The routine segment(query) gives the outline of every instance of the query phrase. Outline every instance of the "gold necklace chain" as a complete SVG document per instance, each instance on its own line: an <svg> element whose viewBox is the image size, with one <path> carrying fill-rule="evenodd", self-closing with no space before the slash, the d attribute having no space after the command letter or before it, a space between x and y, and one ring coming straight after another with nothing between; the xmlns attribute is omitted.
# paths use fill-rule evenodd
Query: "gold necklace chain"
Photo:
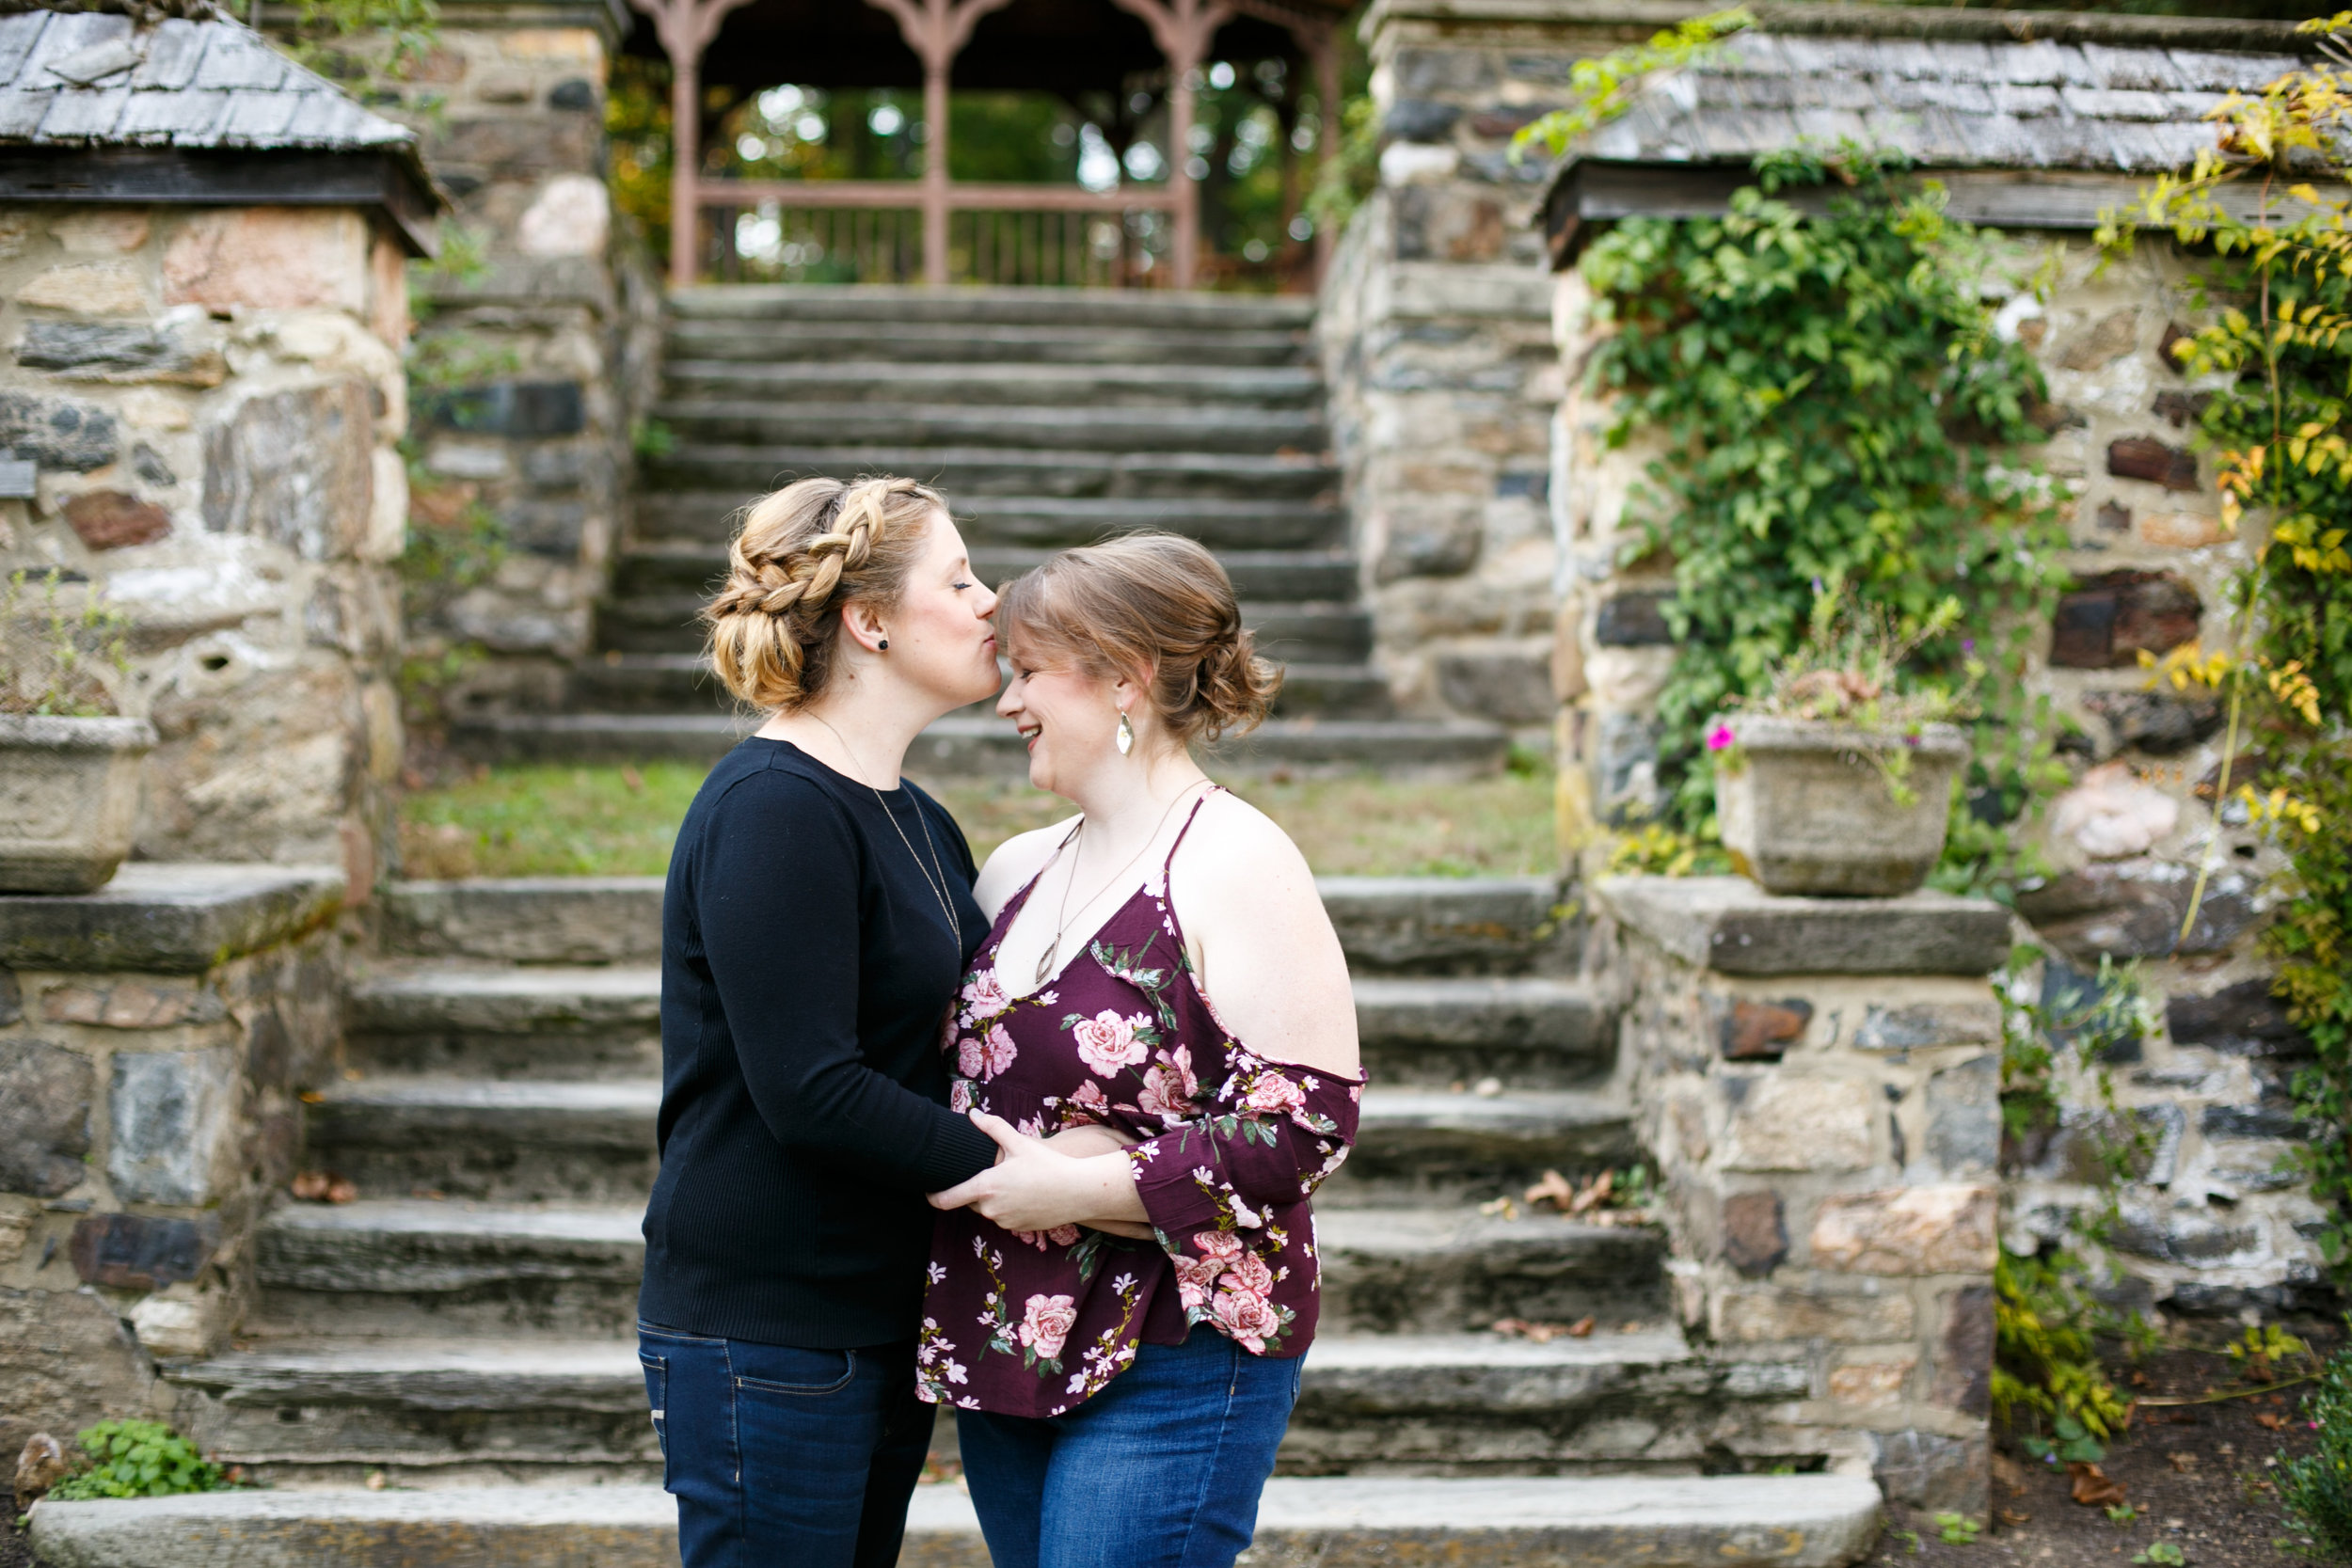
<svg viewBox="0 0 2352 1568"><path fill-rule="evenodd" d="M829 730L842 749L845 755L860 772L858 779L875 797L926 883L933 893L954 936L960 962L962 955L961 922L952 906L947 880L918 801L914 804L914 814L931 857L930 869L926 869L922 856L917 854L882 792L862 775L863 766L837 729L817 713L808 715Z"/></svg>
<svg viewBox="0 0 2352 1568"><path fill-rule="evenodd" d="M1041 959L1032 983L1041 986L1055 970L1060 942L1069 927L1069 899L1074 885L1082 847L1073 852L1073 869L1066 882L1054 935ZM1081 915L1104 895L1122 882L1127 872L1148 852L1178 804L1199 785L1187 785L1174 797L1137 852L1078 908ZM1080 840L1087 821L1082 816L1078 826L1065 842L1064 847ZM1214 789L1214 781L1200 781L1209 783Z"/></svg>

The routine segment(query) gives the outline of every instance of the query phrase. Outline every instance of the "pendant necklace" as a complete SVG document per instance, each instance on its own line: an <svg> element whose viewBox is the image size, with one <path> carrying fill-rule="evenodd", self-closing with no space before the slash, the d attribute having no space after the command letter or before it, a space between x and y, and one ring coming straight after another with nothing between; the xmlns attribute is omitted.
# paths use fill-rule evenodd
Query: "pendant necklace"
<svg viewBox="0 0 2352 1568"><path fill-rule="evenodd" d="M1069 928L1069 899L1074 885L1080 850L1073 851L1073 869L1065 887L1057 920L1057 928L1037 967L1032 984L1041 986L1056 970L1060 942ZM1172 800L1152 831L1133 857L1078 909L1081 915L1109 890L1121 883L1125 876L1152 847L1174 810L1198 785L1188 785ZM1063 847L1076 843L1083 833L1087 819L1083 817Z"/></svg>
<svg viewBox="0 0 2352 1568"><path fill-rule="evenodd" d="M960 958L962 951L961 925L949 896L949 885L918 802L915 807L917 821L931 857L930 866L927 869L922 856L917 854L882 792L863 776L863 766L837 729L818 714L809 714L834 736L846 756L859 770L859 780L871 791L916 866L919 875L933 893L954 936Z"/></svg>

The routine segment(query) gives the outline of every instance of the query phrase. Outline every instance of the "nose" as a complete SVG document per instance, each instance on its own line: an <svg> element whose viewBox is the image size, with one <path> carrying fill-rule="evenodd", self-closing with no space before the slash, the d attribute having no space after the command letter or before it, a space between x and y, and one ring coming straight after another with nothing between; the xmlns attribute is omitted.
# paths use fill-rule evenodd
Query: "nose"
<svg viewBox="0 0 2352 1568"><path fill-rule="evenodd" d="M1011 719L1021 712L1024 705L1019 694L1021 684L1020 678L1016 676L1006 683L995 706L995 713L1002 718Z"/></svg>
<svg viewBox="0 0 2352 1568"><path fill-rule="evenodd" d="M980 618L985 620L993 617L998 602L998 595L985 585L979 585L980 596L976 613Z"/></svg>

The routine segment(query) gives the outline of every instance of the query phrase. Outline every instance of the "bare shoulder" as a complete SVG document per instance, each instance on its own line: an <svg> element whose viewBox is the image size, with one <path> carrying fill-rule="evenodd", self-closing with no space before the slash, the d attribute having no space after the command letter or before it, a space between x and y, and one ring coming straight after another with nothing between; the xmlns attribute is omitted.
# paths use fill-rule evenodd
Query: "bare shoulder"
<svg viewBox="0 0 2352 1568"><path fill-rule="evenodd" d="M1044 866L1078 820L1074 815L1053 825L1013 836L996 847L981 869L975 885L974 898L992 921L1014 894Z"/></svg>
<svg viewBox="0 0 2352 1568"><path fill-rule="evenodd" d="M1311 871L1304 856L1279 825L1253 805L1228 791L1219 791L1207 800L1177 859L1173 879L1181 917L1190 918L1195 911L1228 930L1279 928L1302 919L1320 926L1326 921Z"/></svg>

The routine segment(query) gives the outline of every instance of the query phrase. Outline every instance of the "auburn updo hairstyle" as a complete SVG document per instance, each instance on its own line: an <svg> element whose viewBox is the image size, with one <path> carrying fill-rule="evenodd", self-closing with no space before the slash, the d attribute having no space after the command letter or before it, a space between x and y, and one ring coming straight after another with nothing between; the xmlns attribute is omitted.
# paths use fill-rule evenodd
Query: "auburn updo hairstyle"
<svg viewBox="0 0 2352 1568"><path fill-rule="evenodd" d="M1151 670L1149 699L1161 721L1181 743L1247 731L1263 721L1282 679L1279 669L1255 653L1253 634L1244 628L1229 575L1210 551L1186 536L1147 531L1061 552L1001 588L996 616L1001 641L1020 661L1037 667L1073 666L1104 680Z"/></svg>
<svg viewBox="0 0 2352 1568"><path fill-rule="evenodd" d="M864 600L887 612L898 603L913 567L920 558L931 517L948 510L940 494L908 478L866 477L850 483L828 478L802 479L745 507L731 542L727 580L703 611L712 666L728 690L739 701L765 710L796 711L825 690L842 630L838 611L844 605Z"/></svg>

